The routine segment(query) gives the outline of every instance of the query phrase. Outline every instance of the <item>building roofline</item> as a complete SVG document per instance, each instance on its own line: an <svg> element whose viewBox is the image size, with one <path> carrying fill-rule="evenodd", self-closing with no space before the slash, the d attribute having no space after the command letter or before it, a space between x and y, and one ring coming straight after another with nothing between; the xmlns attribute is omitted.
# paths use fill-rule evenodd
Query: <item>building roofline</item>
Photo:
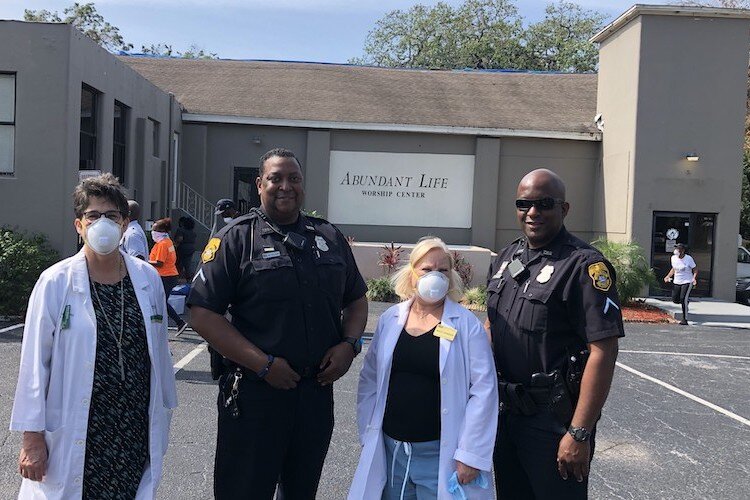
<svg viewBox="0 0 750 500"><path fill-rule="evenodd" d="M517 137L590 141L598 142L602 140L601 132L573 132L530 130L491 128L466 127L380 123L340 122L330 121L283 119L223 115L183 113L182 118L183 122L233 124L322 129L376 131L440 134L453 135L473 135L489 137Z"/></svg>
<svg viewBox="0 0 750 500"><path fill-rule="evenodd" d="M684 17L708 17L719 18L750 19L750 10L746 9L734 9L710 7L692 6L636 4L630 8L588 40L593 43L600 43L607 39L637 17L643 15L675 16Z"/></svg>

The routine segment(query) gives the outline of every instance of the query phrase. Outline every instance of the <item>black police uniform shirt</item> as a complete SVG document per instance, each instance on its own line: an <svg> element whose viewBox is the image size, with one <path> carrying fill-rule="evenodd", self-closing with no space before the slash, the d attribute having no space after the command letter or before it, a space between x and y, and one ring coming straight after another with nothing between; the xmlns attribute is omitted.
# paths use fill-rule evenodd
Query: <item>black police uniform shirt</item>
<svg viewBox="0 0 750 500"><path fill-rule="evenodd" d="M366 294L367 287L357 267L349 244L337 228L323 219L300 215L296 225L286 226L282 231L291 229L305 238L305 245L302 251L288 247L266 221L252 213L233 220L210 240L201 256L201 265L194 279L187 302L189 306L200 306L222 315L229 310L233 326L255 345L268 354L284 358L296 370L316 369L329 348L341 342L343 336L342 309Z"/></svg>
<svg viewBox="0 0 750 500"><path fill-rule="evenodd" d="M572 235L563 227L554 240L543 248L533 250L527 249L525 237L517 240L503 249L493 261L488 274L487 301L496 365L502 379L508 382L529 384L532 374L566 370L568 357L583 351L588 343L611 337L623 337L624 333L619 300L615 285L615 271L598 250ZM526 265L526 270L514 280L508 267L515 257Z"/></svg>

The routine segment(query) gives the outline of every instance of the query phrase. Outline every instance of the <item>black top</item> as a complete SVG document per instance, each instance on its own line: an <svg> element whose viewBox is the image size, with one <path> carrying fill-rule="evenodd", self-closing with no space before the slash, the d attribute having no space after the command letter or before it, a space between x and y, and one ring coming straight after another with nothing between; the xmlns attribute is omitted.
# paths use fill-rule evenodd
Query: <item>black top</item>
<svg viewBox="0 0 750 500"><path fill-rule="evenodd" d="M97 499L110 498L135 498L146 465L149 459L149 421L150 375L151 366L147 343L144 319L130 279L127 275L123 280L124 302L124 326L122 340L122 353L126 380L121 379L118 348L115 335L119 336L121 307L120 284L107 285L90 282L92 301L96 317L97 335L96 354L86 442L83 481L83 498ZM112 332L109 328L105 315L116 331ZM101 307L96 298L97 294L101 302Z"/></svg>
<svg viewBox="0 0 750 500"><path fill-rule="evenodd" d="M615 285L615 271L598 250L572 235L564 227L552 242L537 252L527 251L525 239L519 239L503 249L493 261L488 276L488 317L490 321L496 365L504 380L515 383L529 383L532 374L539 372L549 373L556 369L565 369L567 354L575 354L586 348L585 344L611 337L623 337L624 333L619 301ZM518 258L528 267L517 279L512 278L507 266L514 258Z"/></svg>
<svg viewBox="0 0 750 500"><path fill-rule="evenodd" d="M382 429L384 433L396 440L408 442L426 442L440 439L440 401L439 338L434 335L435 326L430 331L415 337L403 329L394 350L388 392Z"/></svg>
<svg viewBox="0 0 750 500"><path fill-rule="evenodd" d="M287 246L269 224L252 212L233 220L210 241L202 255L202 262L187 300L189 306L197 305L221 314L231 312L233 325L248 339L268 354L285 358L296 371L310 367L318 367L325 352L343 339L342 309L366 293L366 285L356 265L350 246L342 234L333 225L322 219L300 215L294 231L305 238L304 249L300 251Z"/></svg>

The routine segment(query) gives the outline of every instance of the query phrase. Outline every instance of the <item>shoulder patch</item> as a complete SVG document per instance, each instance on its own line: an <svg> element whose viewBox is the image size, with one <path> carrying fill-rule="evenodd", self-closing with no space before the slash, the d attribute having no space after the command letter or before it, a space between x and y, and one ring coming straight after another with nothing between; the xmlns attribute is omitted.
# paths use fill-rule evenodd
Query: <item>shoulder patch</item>
<svg viewBox="0 0 750 500"><path fill-rule="evenodd" d="M588 273L592 280L594 288L604 292L606 292L611 288L612 282L609 270L603 262L598 262L588 266Z"/></svg>
<svg viewBox="0 0 750 500"><path fill-rule="evenodd" d="M221 238L211 238L207 244L204 250L201 255L201 259L204 264L211 261L215 259L216 252L219 248L221 243Z"/></svg>

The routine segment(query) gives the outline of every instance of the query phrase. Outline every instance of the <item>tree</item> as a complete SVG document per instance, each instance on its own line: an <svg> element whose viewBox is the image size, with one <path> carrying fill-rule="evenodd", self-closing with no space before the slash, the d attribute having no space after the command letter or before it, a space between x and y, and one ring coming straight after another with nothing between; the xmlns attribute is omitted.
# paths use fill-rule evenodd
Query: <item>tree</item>
<svg viewBox="0 0 750 500"><path fill-rule="evenodd" d="M586 10L571 2L563 1L557 4L547 5L545 19L530 26L525 32L526 46L529 56L529 69L548 71L579 72L591 72L596 70L598 59L598 48L588 40L603 27L605 16L594 11Z"/></svg>
<svg viewBox="0 0 750 500"><path fill-rule="evenodd" d="M63 23L71 24L98 44L110 51L122 50L127 51L133 48L132 44L126 43L118 28L105 21L102 15L97 12L94 2L81 4L77 2L71 6L64 9L64 19L56 12L52 12L45 10L36 11L24 9L24 21Z"/></svg>
<svg viewBox="0 0 750 500"><path fill-rule="evenodd" d="M141 46L141 52L145 54L162 57L178 57L188 59L217 59L217 53L210 53L193 43L186 51L182 52L173 50L173 46L168 44L152 44L149 46Z"/></svg>
<svg viewBox="0 0 750 500"><path fill-rule="evenodd" d="M93 2L82 4L77 2L63 10L64 18L56 11L25 9L23 20L33 22L64 23L71 24L102 47L111 52L124 51L130 51L134 47L132 43L127 43L117 27L105 21L104 17L98 13ZM194 59L216 59L218 54L209 52L193 43L185 52L173 51L172 45L159 43L141 47L142 52L148 54L168 57L175 56Z"/></svg>
<svg viewBox="0 0 750 500"><path fill-rule="evenodd" d="M587 41L603 24L604 16L592 11L588 11L568 2L548 5L546 18L525 31L514 0L466 0L456 8L441 2L432 7L416 5L406 11L396 10L385 15L367 35L364 50L364 57L350 60L354 63L393 67L505 69L526 69L572 71L592 71L596 67L597 49Z"/></svg>

